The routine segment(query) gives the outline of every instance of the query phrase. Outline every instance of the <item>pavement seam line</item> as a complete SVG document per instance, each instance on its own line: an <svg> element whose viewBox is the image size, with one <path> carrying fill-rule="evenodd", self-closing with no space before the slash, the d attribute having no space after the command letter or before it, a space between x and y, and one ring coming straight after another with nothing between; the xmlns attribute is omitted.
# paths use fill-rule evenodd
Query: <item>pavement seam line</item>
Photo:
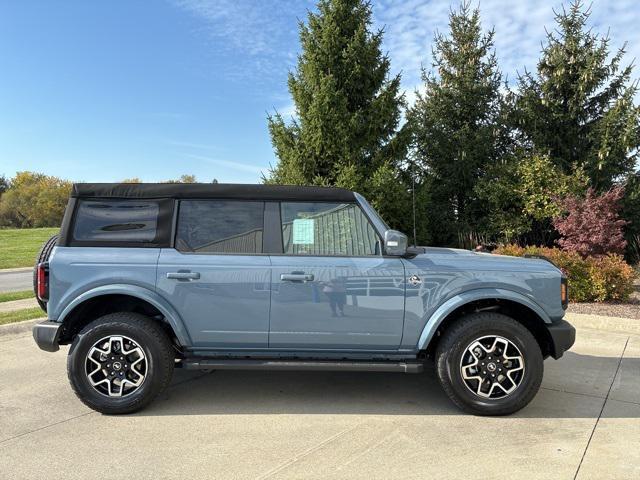
<svg viewBox="0 0 640 480"><path fill-rule="evenodd" d="M90 411L85 413L57 422L26 432L20 434L0 441L0 444L16 439L20 438L27 435L38 432L45 429L65 423L72 420L86 416L92 414L99 413L95 411ZM168 389L172 388L179 385L195 380L199 379L216 371L214 370L199 376L192 379L188 379L178 383L170 386Z"/></svg>
<svg viewBox="0 0 640 480"><path fill-rule="evenodd" d="M3 343L13 341L30 337L33 335L31 330L25 332L12 333L0 334L0 343ZM4 336L9 337L11 338L3 338Z"/></svg>
<svg viewBox="0 0 640 480"><path fill-rule="evenodd" d="M618 364L616 369L611 383L608 390L602 406L586 445L586 446L575 474L573 480L576 480L579 474L582 465L598 424L608 400L612 389L620 369L624 355L630 339L628 336L624 347L619 359Z"/></svg>
<svg viewBox="0 0 640 480"><path fill-rule="evenodd" d="M590 398L595 398L604 400L607 397L591 394L585 393L575 392L568 390L564 390L548 387L541 387L541 390L553 391L554 392L582 396ZM613 399L617 402L625 403L635 405L640 405L640 402L635 402L627 400Z"/></svg>
<svg viewBox="0 0 640 480"><path fill-rule="evenodd" d="M361 426L361 424L357 424L352 427L343 430L333 435L321 442L297 454L273 468L272 469L257 477L256 480L263 480L273 476L275 474L294 464L300 460L315 452L328 444Z"/></svg>
<svg viewBox="0 0 640 480"><path fill-rule="evenodd" d="M26 335L19 334L15 335L7 334L7 336L11 336L13 338L9 338L0 340L0 343L4 343L21 339L31 336L33 335L31 334L24 334Z"/></svg>
<svg viewBox="0 0 640 480"><path fill-rule="evenodd" d="M640 337L640 332L634 332L620 329L620 330L613 329L609 328L600 328L594 327L578 326L582 330L587 330L591 332L605 332L622 336L627 336ZM637 321L639 320L631 319ZM576 324L571 324L574 325Z"/></svg>
<svg viewBox="0 0 640 480"><path fill-rule="evenodd" d="M349 459L338 466L336 468L337 471L342 469L373 450L399 434L396 429L389 434L387 434L372 445L370 445L356 453L351 455Z"/></svg>
<svg viewBox="0 0 640 480"><path fill-rule="evenodd" d="M26 432L20 434L10 438L0 441L0 444L2 444L18 438L38 432L42 430L68 422L88 415L98 413L94 411L91 411L57 422Z"/></svg>
<svg viewBox="0 0 640 480"><path fill-rule="evenodd" d="M34 268L30 266L26 266L28 267L14 267L2 269L0 269L0 275L4 274L23 273L33 271Z"/></svg>
<svg viewBox="0 0 640 480"><path fill-rule="evenodd" d="M213 370L194 376L194 377L182 380L168 386L166 390L169 390L187 383L199 380L206 376L207 376L216 372L215 370Z"/></svg>
<svg viewBox="0 0 640 480"><path fill-rule="evenodd" d="M606 397L604 396L592 394L577 392L573 392L573 391L554 388L548 387L540 387L541 390L553 391L559 393L565 393L575 395L583 396L593 398L603 399L603 401Z"/></svg>

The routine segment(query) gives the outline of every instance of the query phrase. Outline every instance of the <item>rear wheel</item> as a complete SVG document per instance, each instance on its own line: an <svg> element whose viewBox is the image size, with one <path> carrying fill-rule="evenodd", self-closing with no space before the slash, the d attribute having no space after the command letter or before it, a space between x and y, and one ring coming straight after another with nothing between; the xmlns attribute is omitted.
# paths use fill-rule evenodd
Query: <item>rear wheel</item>
<svg viewBox="0 0 640 480"><path fill-rule="evenodd" d="M56 245L59 237L58 233L49 238L43 245L41 249L36 258L33 273L33 288L36 299L38 303L42 310L46 312L46 302L38 298L37 293L37 268L38 264L48 261L48 260L53 249Z"/></svg>
<svg viewBox="0 0 640 480"><path fill-rule="evenodd" d="M543 374L543 358L539 345L529 330L517 321L507 316L491 312L481 312L464 316L445 331L436 351L436 361L438 376L445 391L454 403L464 411L479 415L505 415L518 411L529 403L534 397L539 389Z"/></svg>
<svg viewBox="0 0 640 480"><path fill-rule="evenodd" d="M174 366L174 353L169 338L158 323L141 314L126 312L105 315L84 328L75 338L68 357L68 376L74 391L81 401L91 408L100 412L110 414L130 413L142 408L151 402L170 383Z"/></svg>

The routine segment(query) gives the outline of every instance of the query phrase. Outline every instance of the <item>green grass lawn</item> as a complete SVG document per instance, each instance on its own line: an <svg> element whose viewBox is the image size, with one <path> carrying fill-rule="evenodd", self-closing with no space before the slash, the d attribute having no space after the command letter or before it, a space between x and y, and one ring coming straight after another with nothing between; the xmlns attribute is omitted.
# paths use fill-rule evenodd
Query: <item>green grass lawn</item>
<svg viewBox="0 0 640 480"><path fill-rule="evenodd" d="M0 303L31 298L35 297L33 290L27 290L25 291L10 292L0 293Z"/></svg>
<svg viewBox="0 0 640 480"><path fill-rule="evenodd" d="M33 266L37 255L43 243L50 237L58 232L60 228L37 228L33 229L0 229L0 269L9 268Z"/></svg>
<svg viewBox="0 0 640 480"><path fill-rule="evenodd" d="M22 321L27 320L41 318L45 318L46 314L39 308L30 308L8 312L4 312L0 313L0 325L8 324Z"/></svg>

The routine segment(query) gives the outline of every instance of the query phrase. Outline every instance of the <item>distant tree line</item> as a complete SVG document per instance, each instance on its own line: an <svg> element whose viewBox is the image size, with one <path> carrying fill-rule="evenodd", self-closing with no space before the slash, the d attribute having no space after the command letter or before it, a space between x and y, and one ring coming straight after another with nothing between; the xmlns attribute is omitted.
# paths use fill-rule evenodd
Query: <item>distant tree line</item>
<svg viewBox="0 0 640 480"><path fill-rule="evenodd" d="M10 181L3 176L0 180L0 226L24 228L59 226L61 221L71 188L71 182L39 173L25 172L18 172Z"/></svg>
<svg viewBox="0 0 640 480"><path fill-rule="evenodd" d="M0 227L27 228L50 227L60 226L72 185L71 181L39 173L23 171L17 173L13 178L8 179L4 176L0 176ZM163 183L195 183L198 179L193 175L183 175L175 180L168 180ZM140 179L136 178L122 180L126 183L141 183ZM214 178L213 183L218 183Z"/></svg>
<svg viewBox="0 0 640 480"><path fill-rule="evenodd" d="M588 27L589 9L577 1L555 15L556 27L547 33L536 70L519 74L515 87L505 83L494 48L494 30L483 33L479 10L465 3L450 13L448 33L435 35L431 54L416 60L432 67L423 69L423 84L413 105L408 105L400 87L401 74L391 75L389 58L381 52L383 30L372 31L371 3L363 0L319 0L317 8L300 27L301 50L296 68L289 74L288 85L297 114L289 121L276 112L267 119L277 161L263 181L270 183L335 185L357 190L366 195L393 227L412 233L412 193L416 197L417 243L471 248L479 244L555 245L561 236L558 231L579 224L584 230L592 227L588 222L562 222L572 208L578 212L598 203L597 198L615 188L619 192L598 204L609 205L612 215L610 223L593 227L623 232L628 255L637 261L640 254L640 171L636 172L640 142L640 109L634 100L639 84L631 78L633 65L623 65L624 47L612 53L608 36L600 36ZM587 215L587 220L599 220L598 215Z"/></svg>

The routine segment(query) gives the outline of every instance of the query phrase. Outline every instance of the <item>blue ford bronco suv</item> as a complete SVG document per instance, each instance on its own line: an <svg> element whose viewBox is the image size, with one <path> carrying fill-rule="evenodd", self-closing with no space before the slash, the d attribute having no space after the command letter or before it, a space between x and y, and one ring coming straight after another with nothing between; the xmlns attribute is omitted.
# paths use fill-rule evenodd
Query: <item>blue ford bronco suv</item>
<svg viewBox="0 0 640 480"><path fill-rule="evenodd" d="M261 369L371 371L418 373L432 361L445 393L464 411L481 415L507 415L530 403L541 385L544 357L560 358L573 344L576 330L563 319L568 300L566 279L554 265L543 259L518 258L446 248L409 247L406 235L390 229L361 195L345 189L293 186L210 184L75 184L59 235L44 244L33 276L38 298L49 318L32 330L39 348L52 352L69 343L68 378L78 398L91 408L108 414L129 413L148 405L170 382L174 369Z"/></svg>

